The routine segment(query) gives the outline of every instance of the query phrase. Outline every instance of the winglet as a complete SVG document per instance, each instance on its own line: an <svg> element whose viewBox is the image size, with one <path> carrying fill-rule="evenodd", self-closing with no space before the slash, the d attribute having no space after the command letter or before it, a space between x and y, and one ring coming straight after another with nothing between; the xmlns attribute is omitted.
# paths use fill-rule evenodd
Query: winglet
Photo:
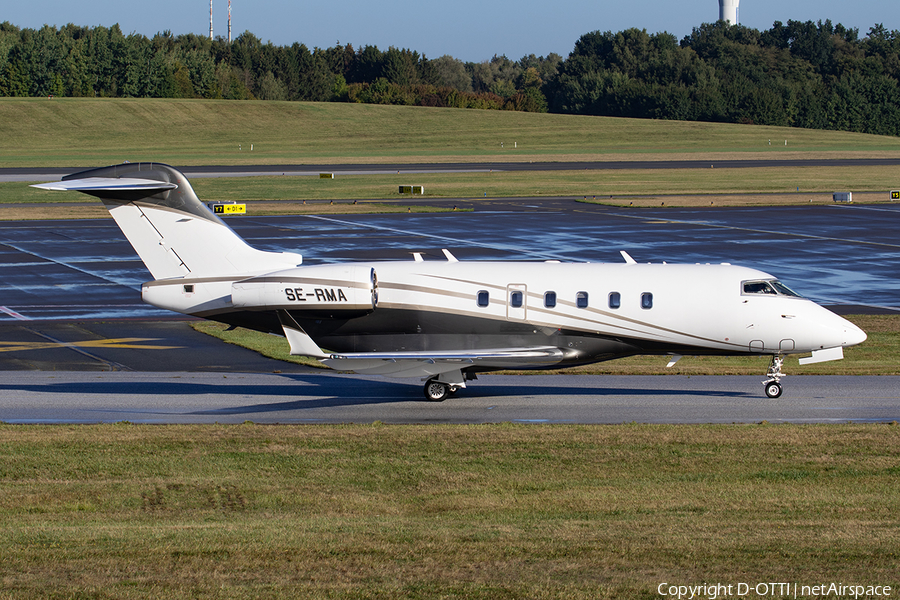
<svg viewBox="0 0 900 600"><path fill-rule="evenodd" d="M624 259L627 264L636 264L636 262L626 251L622 250L621 249L620 253Z"/></svg>

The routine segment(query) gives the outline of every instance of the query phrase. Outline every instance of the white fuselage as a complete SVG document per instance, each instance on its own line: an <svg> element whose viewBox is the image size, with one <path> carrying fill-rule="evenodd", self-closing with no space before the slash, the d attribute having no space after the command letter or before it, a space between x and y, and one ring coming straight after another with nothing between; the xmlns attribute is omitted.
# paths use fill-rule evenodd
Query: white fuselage
<svg viewBox="0 0 900 600"><path fill-rule="evenodd" d="M792 354L857 344L866 337L855 325L806 299L794 296L744 293L743 282L773 280L771 275L752 269L729 265L631 264L411 261L302 266L237 281L230 278L162 280L146 284L143 296L147 302L166 309L227 321L229 315L285 310L293 314L319 345L341 352L380 352L454 348L467 350L526 345L551 345L562 334L572 352L567 361L590 362L595 345L575 343L574 338L614 341L622 346L612 354L650 353L735 354Z"/></svg>

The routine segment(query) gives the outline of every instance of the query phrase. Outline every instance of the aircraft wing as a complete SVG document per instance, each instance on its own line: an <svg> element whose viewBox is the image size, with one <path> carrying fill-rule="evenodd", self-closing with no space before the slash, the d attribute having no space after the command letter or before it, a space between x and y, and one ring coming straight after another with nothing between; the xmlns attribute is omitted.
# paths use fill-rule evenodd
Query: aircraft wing
<svg viewBox="0 0 900 600"><path fill-rule="evenodd" d="M564 351L556 347L526 347L524 348L492 349L473 351L439 351L433 352L421 351L409 352L334 354L320 361L330 367L340 370L350 370L358 373L384 375L399 377L429 377L477 366L495 368L507 368L511 369L553 365L564 359Z"/></svg>
<svg viewBox="0 0 900 600"><path fill-rule="evenodd" d="M323 352L286 309L276 311L291 349L289 354L313 357L332 368L368 374L389 375L396 377L429 377L454 372L459 372L469 367L507 368L511 369L554 365L565 359L565 350L554 346L544 346L477 350L439 351L368 352L339 354Z"/></svg>

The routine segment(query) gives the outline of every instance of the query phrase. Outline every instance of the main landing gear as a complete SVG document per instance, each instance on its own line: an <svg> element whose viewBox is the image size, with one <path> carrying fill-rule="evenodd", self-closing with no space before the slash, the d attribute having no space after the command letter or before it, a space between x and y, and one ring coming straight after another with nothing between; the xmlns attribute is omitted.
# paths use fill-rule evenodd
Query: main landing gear
<svg viewBox="0 0 900 600"><path fill-rule="evenodd" d="M433 402L441 402L458 390L457 386L439 381L435 378L432 378L427 381L424 387L424 394L426 399Z"/></svg>
<svg viewBox="0 0 900 600"><path fill-rule="evenodd" d="M763 382L767 397L772 398L777 398L781 396L783 389L779 379L785 376L781 369L784 361L784 357L780 355L773 355L772 362L766 374L768 379Z"/></svg>
<svg viewBox="0 0 900 600"><path fill-rule="evenodd" d="M455 394L459 388L466 388L466 381L478 379L476 373L464 372L461 370L454 370L430 377L426 382L424 386L424 393L426 400L434 402L441 402L451 395Z"/></svg>

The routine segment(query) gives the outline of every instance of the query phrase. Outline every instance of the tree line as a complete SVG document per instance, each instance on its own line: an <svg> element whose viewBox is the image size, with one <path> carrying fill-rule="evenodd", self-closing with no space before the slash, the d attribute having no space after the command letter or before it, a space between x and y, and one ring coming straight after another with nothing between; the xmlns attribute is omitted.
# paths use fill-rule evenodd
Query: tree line
<svg viewBox="0 0 900 600"><path fill-rule="evenodd" d="M357 102L762 124L900 135L900 32L876 25L866 34L829 22L776 22L766 32L721 22L701 25L680 41L668 33L648 34L645 30L595 31L581 36L568 57L527 55L516 62L502 55L476 64L445 55L431 60L411 49L341 46L310 49L304 45L275 46L246 31L231 43L221 38L161 32L151 38L138 34L124 35L119 27L45 26L39 29L21 29L7 22L0 24L0 96L205 98Z"/></svg>

